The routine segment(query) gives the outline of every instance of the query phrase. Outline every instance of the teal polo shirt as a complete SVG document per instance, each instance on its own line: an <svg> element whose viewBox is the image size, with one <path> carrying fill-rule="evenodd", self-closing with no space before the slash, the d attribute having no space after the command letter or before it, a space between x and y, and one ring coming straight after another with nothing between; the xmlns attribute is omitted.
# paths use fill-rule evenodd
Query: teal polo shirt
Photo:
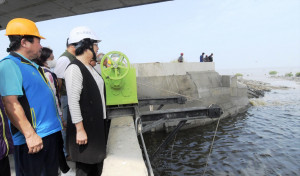
<svg viewBox="0 0 300 176"><path fill-rule="evenodd" d="M32 117L27 117L31 123L37 134L42 138L59 131L62 129L62 125L60 117L58 113L55 100L55 96L47 80L44 80L42 76L38 70L39 66L33 62L21 55L17 53L19 56L17 57L10 55L3 59L5 60L0 60L0 94L3 96L16 95L20 97L24 96L23 90L24 90L30 106L29 109L22 109L29 111ZM21 145L26 143L25 138L22 133L18 131L13 136L14 145Z"/></svg>

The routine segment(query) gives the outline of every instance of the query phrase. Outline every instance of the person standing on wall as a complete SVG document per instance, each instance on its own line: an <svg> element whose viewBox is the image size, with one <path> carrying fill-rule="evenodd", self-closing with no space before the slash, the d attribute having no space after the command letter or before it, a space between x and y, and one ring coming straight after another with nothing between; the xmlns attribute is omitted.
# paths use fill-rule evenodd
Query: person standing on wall
<svg viewBox="0 0 300 176"><path fill-rule="evenodd" d="M208 57L208 61L206 62L213 62L213 53L210 53L212 54Z"/></svg>
<svg viewBox="0 0 300 176"><path fill-rule="evenodd" d="M184 58L183 57L183 53L181 53L179 59L178 57L178 62L181 63L183 62Z"/></svg>
<svg viewBox="0 0 300 176"><path fill-rule="evenodd" d="M204 62L208 62L209 60L207 55L206 54L203 60Z"/></svg>
<svg viewBox="0 0 300 176"><path fill-rule="evenodd" d="M106 113L104 85L104 82L101 76L95 70L90 63L96 60L96 54L98 50L98 44L100 41L93 31L91 31L88 27L82 26L73 29L70 34L79 34L76 39L72 41L76 47L75 54L77 59L73 60L67 68L65 72L66 89L67 91L70 114L68 116L67 139L68 151L73 161L76 161L76 176L95 175L101 175L103 165L103 161L106 156L106 129L105 125Z"/></svg>
<svg viewBox="0 0 300 176"><path fill-rule="evenodd" d="M0 96L0 172L2 176L11 176L10 167L8 155L13 153L13 143L11 134L9 129L7 116L5 111L4 108L1 95Z"/></svg>
<svg viewBox="0 0 300 176"><path fill-rule="evenodd" d="M67 48L65 52L57 59L57 61L56 65L54 69L54 73L55 73L58 79L58 85L60 97L61 104L61 108L64 121L67 123L68 109L68 100L66 90L64 75L66 69L70 62L76 59L75 54L75 46L72 44L75 39L76 39L76 35L69 35L69 37L67 40L66 44ZM64 130L63 129L62 134L64 142L64 146L66 146L66 131ZM65 155L69 161L70 158L65 148L64 147ZM71 44L70 42L71 40Z"/></svg>
<svg viewBox="0 0 300 176"><path fill-rule="evenodd" d="M205 55L204 51L200 57L200 62L204 62L204 53Z"/></svg>
<svg viewBox="0 0 300 176"><path fill-rule="evenodd" d="M10 121L10 129L13 135L15 168L17 176L21 175L40 176L42 175L53 176L58 174L58 152L57 145L57 136L62 128L62 123L57 110L55 97L41 67L40 67L31 60L40 57L42 47L40 43L40 39L45 39L39 33L38 29L33 21L23 18L15 18L8 23L6 29L6 34L9 38L10 44L8 49L9 55L0 61L0 93L8 116Z"/></svg>

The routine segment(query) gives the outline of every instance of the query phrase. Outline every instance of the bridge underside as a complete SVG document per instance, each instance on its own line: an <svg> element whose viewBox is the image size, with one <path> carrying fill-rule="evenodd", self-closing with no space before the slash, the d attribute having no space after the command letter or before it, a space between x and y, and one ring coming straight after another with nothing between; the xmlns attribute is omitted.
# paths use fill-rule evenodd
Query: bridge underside
<svg viewBox="0 0 300 176"><path fill-rule="evenodd" d="M148 4L167 1L169 0L0 0L0 30L5 29L7 24L11 19L19 17L26 18L30 19L36 22L41 21L63 17L73 16L76 15L89 13L102 11L135 6Z"/></svg>

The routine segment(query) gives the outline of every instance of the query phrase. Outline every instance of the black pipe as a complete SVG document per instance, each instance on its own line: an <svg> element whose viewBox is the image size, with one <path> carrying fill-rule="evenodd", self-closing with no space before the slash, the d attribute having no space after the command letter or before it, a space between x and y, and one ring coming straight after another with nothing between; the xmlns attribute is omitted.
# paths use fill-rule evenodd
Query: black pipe
<svg viewBox="0 0 300 176"><path fill-rule="evenodd" d="M172 139L179 130L187 121L188 120L184 120L180 121L174 130L170 133L166 139L157 149L152 155L151 159L152 161L159 152L160 154L160 152Z"/></svg>

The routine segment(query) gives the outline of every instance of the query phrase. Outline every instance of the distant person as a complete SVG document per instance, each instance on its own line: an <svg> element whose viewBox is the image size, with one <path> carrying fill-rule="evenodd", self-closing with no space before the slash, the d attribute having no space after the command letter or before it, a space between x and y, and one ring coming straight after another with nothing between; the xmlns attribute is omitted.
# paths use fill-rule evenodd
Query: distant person
<svg viewBox="0 0 300 176"><path fill-rule="evenodd" d="M211 54L208 58L208 62L213 62L213 53L211 53Z"/></svg>
<svg viewBox="0 0 300 176"><path fill-rule="evenodd" d="M178 59L179 64L180 63L184 61L183 54L184 53L181 53L179 58Z"/></svg>
<svg viewBox="0 0 300 176"><path fill-rule="evenodd" d="M208 55L205 55L204 59L203 60L204 62L208 62L209 58L208 60Z"/></svg>
<svg viewBox="0 0 300 176"><path fill-rule="evenodd" d="M8 122L7 116L5 111L4 108L1 95L0 96L0 174L4 176L9 176L11 175L10 168L9 159L8 155L13 153L13 143L12 138L9 127Z"/></svg>
<svg viewBox="0 0 300 176"><path fill-rule="evenodd" d="M204 54L206 53L202 53L202 55L200 57L200 62L204 62Z"/></svg>

